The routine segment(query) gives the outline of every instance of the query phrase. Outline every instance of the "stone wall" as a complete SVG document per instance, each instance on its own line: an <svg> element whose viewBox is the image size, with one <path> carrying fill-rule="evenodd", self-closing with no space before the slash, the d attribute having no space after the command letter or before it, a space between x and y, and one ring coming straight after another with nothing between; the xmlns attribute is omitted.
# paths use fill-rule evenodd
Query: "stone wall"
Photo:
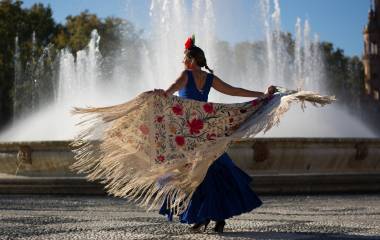
<svg viewBox="0 0 380 240"><path fill-rule="evenodd" d="M246 171L252 174L290 173L299 174L315 174L324 173L328 174L359 173L380 173L380 140L376 139L347 139L289 138L290 139L282 138L266 138L262 139L248 140L235 142L228 152L238 165Z"/></svg>
<svg viewBox="0 0 380 240"><path fill-rule="evenodd" d="M253 139L238 141L233 144L228 151L234 161L244 170L252 175L263 174L346 174L358 173L363 174L380 173L380 139L315 139L309 138L305 139L301 138L263 138L261 139ZM75 176L68 168L74 160L67 141L59 142L18 142L0 143L0 173L11 175L30 176L52 176L56 177Z"/></svg>
<svg viewBox="0 0 380 240"><path fill-rule="evenodd" d="M260 194L286 194L347 193L378 193L380 189L380 140L376 139L305 139L299 138L283 139L277 138L273 139L265 138L261 139L253 139L235 142L228 151L233 159L241 168L253 177L252 187ZM102 184L87 182L83 176L74 174L69 170L69 166L74 162L73 155L70 151L68 142L11 142L9 143L0 143L0 193L13 194L105 194Z"/></svg>

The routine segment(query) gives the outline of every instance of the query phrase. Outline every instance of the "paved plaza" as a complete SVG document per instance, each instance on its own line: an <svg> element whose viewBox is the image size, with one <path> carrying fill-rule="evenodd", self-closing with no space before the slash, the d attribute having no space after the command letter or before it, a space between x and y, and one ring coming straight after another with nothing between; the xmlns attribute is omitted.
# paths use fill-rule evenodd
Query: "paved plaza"
<svg viewBox="0 0 380 240"><path fill-rule="evenodd" d="M275 239L380 239L380 195L347 195L325 196L266 196L262 197L264 205L255 211L228 220L224 234L220 235L213 233L212 226L204 233L192 233L188 230L189 226L178 222L167 222L165 218L154 212L146 212L123 199L101 196L69 196L27 195L0 195L0 239L103 239L107 240L116 239L258 239L268 240Z"/></svg>

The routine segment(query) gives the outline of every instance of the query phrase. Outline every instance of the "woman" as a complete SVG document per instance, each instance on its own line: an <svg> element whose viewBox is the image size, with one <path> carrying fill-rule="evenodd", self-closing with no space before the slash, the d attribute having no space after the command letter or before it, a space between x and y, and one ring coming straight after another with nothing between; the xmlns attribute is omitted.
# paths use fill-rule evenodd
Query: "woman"
<svg viewBox="0 0 380 240"><path fill-rule="evenodd" d="M211 219L216 222L214 229L215 232L222 233L225 225L225 219L250 211L260 206L262 202L250 188L251 178L234 164L230 157L225 152L210 166L203 181L197 188L193 195L189 205L185 212L180 215L180 221L183 223L194 224L191 229L198 230L203 226L205 231ZM213 72L208 66L203 50L194 44L194 38L189 38L185 45L184 59L183 61L185 69L178 78L166 91L162 90L156 90L163 94L170 95L179 90L179 97L207 102L211 87L220 92L229 95L247 97L257 97L262 98L275 93L275 87L269 86L267 94L234 87L229 85L213 74ZM166 201L160 209L160 214L168 215L169 219L173 218ZM201 67L205 67L210 73L203 71Z"/></svg>
<svg viewBox="0 0 380 240"><path fill-rule="evenodd" d="M190 38L186 44L184 63L186 69L172 86L165 91L159 90L160 94L172 94L177 90L182 98L194 99L188 100L173 96L164 97L152 92L142 93L132 100L118 105L96 108L74 108L73 113L82 116L79 125L82 129L71 144L76 161L70 168L79 173L85 173L89 181L100 181L105 184L108 193L120 197L125 197L148 210L161 207L160 213L170 216L178 214L182 223L195 223L192 229L197 230L204 226L206 228L210 220L217 221L214 230L219 233L223 231L226 219L259 207L263 203L249 187L251 178L236 166L224 151L230 142L246 133L253 136L259 132L268 130L278 122L280 118L289 108L291 103L308 101L315 105L325 105L333 102L336 98L328 96L321 96L316 93L305 91L290 91L279 87L279 92L272 96L277 89L271 86L267 94L233 87L216 77L208 67L203 51L194 45L194 40ZM211 86L223 93L236 96L257 97L261 98L242 103L230 104L206 103ZM211 73L209 74L200 69L205 66Z"/></svg>

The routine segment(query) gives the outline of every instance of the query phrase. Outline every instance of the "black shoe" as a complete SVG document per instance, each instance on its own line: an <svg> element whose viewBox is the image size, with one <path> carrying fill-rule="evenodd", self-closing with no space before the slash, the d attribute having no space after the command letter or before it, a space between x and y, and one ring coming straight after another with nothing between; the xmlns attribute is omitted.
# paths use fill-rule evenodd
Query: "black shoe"
<svg viewBox="0 0 380 240"><path fill-rule="evenodd" d="M223 220L224 221L217 221L215 227L214 226L214 231L218 233L223 233L225 224L227 223Z"/></svg>
<svg viewBox="0 0 380 240"><path fill-rule="evenodd" d="M203 232L206 231L207 227L210 222L210 220L207 220L201 223L197 223L193 225L190 229L192 231L200 231L201 227L204 226Z"/></svg>

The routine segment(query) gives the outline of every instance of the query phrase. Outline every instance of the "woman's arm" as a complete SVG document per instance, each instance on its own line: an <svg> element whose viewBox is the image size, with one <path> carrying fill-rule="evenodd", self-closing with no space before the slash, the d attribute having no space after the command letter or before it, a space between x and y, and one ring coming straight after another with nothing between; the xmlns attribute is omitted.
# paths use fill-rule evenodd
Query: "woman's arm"
<svg viewBox="0 0 380 240"><path fill-rule="evenodd" d="M250 97L265 97L266 94L263 92L251 91L246 89L234 87L226 83L216 76L214 76L214 78L212 86L214 88L218 91L225 94L233 96Z"/></svg>
<svg viewBox="0 0 380 240"><path fill-rule="evenodd" d="M187 76L186 71L183 71L181 74L171 86L165 91L165 95L171 95L185 86L187 82Z"/></svg>

